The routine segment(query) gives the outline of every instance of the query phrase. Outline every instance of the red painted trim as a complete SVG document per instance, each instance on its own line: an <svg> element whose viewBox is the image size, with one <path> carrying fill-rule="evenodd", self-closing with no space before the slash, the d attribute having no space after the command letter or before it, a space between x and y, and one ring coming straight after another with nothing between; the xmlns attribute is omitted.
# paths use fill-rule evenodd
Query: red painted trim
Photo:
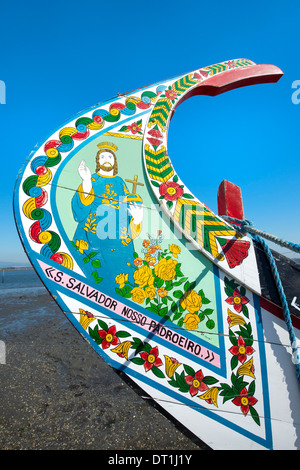
<svg viewBox="0 0 300 470"><path fill-rule="evenodd" d="M270 313L274 315L284 321L284 318L283 309L279 306L275 304L263 297L260 297L260 307L266 310ZM294 327L300 330L300 318L297 317L293 315L291 315L291 317L292 323Z"/></svg>
<svg viewBox="0 0 300 470"><path fill-rule="evenodd" d="M215 96L233 89L256 84L271 83L275 83L284 75L281 69L274 65L264 64L260 64L247 67L233 69L222 72L208 78L193 88L185 95L182 98L177 104L177 106L192 96L199 95Z"/></svg>

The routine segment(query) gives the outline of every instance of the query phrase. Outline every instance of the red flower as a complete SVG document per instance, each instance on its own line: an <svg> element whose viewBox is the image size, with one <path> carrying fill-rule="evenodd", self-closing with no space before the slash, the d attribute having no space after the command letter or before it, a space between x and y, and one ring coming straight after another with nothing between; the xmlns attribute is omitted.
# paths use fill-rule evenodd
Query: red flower
<svg viewBox="0 0 300 470"><path fill-rule="evenodd" d="M236 67L236 63L233 61L228 61L227 64L229 68L231 68Z"/></svg>
<svg viewBox="0 0 300 470"><path fill-rule="evenodd" d="M239 336L236 346L232 346L229 350L234 356L238 356L238 360L243 364L246 360L247 359L247 355L249 355L253 354L255 350L250 346L245 346L245 342L241 336Z"/></svg>
<svg viewBox="0 0 300 470"><path fill-rule="evenodd" d="M247 389L244 387L241 391L239 396L232 400L232 401L236 406L240 406L243 413L246 416L249 411L249 407L254 405L256 404L258 400L254 397L253 396L249 396L248 393Z"/></svg>
<svg viewBox="0 0 300 470"><path fill-rule="evenodd" d="M198 370L200 371L196 372L194 377L191 375L186 376L185 379L188 385L190 385L190 390L189 390L192 397L196 395L199 391L204 391L208 389L208 387L203 381L204 376L203 375L202 370Z"/></svg>
<svg viewBox="0 0 300 470"><path fill-rule="evenodd" d="M109 348L112 345L116 345L120 343L120 341L118 337L116 335L116 328L113 324L108 330L109 331L103 330L98 330L98 333L99 335L102 339L102 348L105 349Z"/></svg>
<svg viewBox="0 0 300 470"><path fill-rule="evenodd" d="M242 311L243 305L247 304L249 301L250 300L246 297L241 295L239 289L236 288L231 296L226 299L226 302L234 306L234 309L239 313Z"/></svg>
<svg viewBox="0 0 300 470"><path fill-rule="evenodd" d="M165 91L165 94L166 98L167 98L173 101L174 100L177 98L177 94L174 90L170 89L169 89Z"/></svg>
<svg viewBox="0 0 300 470"><path fill-rule="evenodd" d="M135 121L132 125L128 125L127 128L127 130L130 130L132 134L141 133L141 128Z"/></svg>
<svg viewBox="0 0 300 470"><path fill-rule="evenodd" d="M183 190L179 185L178 183L172 182L166 182L168 183L164 183L159 187L159 191L162 197L163 195L166 200L174 201L183 195Z"/></svg>
<svg viewBox="0 0 300 470"><path fill-rule="evenodd" d="M151 349L149 353L147 352L141 352L140 355L145 362L144 363L144 367L146 372L148 371L154 366L158 367L162 365L162 361L161 360L158 356L158 349L156 345L155 347Z"/></svg>

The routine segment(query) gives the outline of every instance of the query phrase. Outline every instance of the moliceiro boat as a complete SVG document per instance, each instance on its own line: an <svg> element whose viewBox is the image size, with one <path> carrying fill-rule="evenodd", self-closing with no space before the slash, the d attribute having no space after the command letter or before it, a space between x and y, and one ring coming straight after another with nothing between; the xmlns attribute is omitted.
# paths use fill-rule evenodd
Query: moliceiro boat
<svg viewBox="0 0 300 470"><path fill-rule="evenodd" d="M277 82L284 73L275 65L258 65L247 59L235 59L212 65L115 97L82 112L60 127L34 149L18 175L14 196L14 211L17 228L25 250L33 266L62 311L78 331L105 361L178 424L189 430L201 445L214 449L300 449L299 321L300 307L297 300L299 285L299 266L291 260L271 251L265 241L269 236L256 230L244 217L241 190L224 179L218 190L218 214L214 213L190 191L175 170L167 149L168 126L175 108L194 94L214 96L236 88L256 84ZM299 246L289 244L290 249L299 252Z"/></svg>

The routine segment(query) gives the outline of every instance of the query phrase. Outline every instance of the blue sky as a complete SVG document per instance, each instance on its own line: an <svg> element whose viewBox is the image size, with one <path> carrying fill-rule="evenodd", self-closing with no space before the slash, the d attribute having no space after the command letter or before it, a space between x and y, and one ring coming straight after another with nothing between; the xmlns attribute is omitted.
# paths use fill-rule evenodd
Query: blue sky
<svg viewBox="0 0 300 470"><path fill-rule="evenodd" d="M133 2L116 0L112 2L91 0L87 2L53 0L49 2L16 0L1 7L0 50L0 79L6 84L6 104L0 104L1 162L1 202L2 228L0 238L0 262L25 262L26 258L15 227L12 205L14 187L18 172L36 143L44 140L56 128L80 111L121 93L222 61L244 57L259 63L275 64L283 70L284 75L278 83L248 87L226 93L217 97L195 97L185 102L178 108L170 125L168 147L170 156L178 173L193 193L213 210L217 212L217 189L222 180L227 179L239 185L242 189L246 218L252 220L256 227L299 244L300 223L299 210L300 142L299 138L300 106L292 103L293 82L300 79L299 50L300 36L299 29L300 5L298 1L275 2L267 1L190 2L170 1Z"/></svg>

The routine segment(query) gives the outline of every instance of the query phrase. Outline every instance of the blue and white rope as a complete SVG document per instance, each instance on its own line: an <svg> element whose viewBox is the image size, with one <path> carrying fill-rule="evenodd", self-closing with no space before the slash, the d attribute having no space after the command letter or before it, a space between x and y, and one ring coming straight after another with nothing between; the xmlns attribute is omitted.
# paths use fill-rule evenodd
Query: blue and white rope
<svg viewBox="0 0 300 470"><path fill-rule="evenodd" d="M275 260L269 247L262 237L263 237L279 245L290 249L293 251L300 253L300 245L284 241L274 236L261 231L254 228L252 223L247 220L241 220L227 216L222 216L226 221L240 224L240 227L236 226L234 227L239 231L251 233L253 239L261 244L267 256L281 301L285 321L288 330L292 351L292 361L295 365L297 378L300 385L300 353L297 339L295 335L287 300L280 277Z"/></svg>

